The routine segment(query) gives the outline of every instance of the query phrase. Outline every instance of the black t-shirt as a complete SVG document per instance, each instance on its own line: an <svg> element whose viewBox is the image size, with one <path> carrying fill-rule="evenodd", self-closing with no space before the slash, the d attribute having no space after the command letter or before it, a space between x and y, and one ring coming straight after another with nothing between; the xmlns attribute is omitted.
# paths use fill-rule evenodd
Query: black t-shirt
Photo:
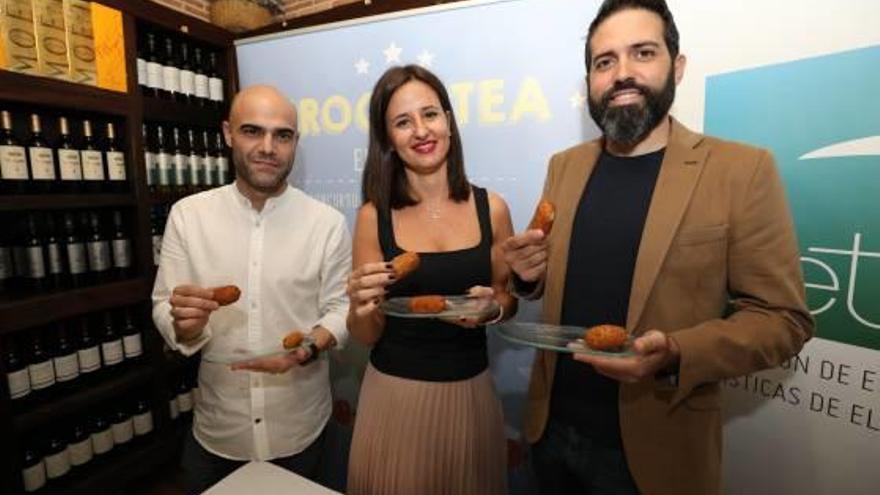
<svg viewBox="0 0 880 495"><path fill-rule="evenodd" d="M572 229L561 317L561 324L587 327L607 323L625 326L635 263L648 210L665 150L634 157L617 157L602 151L578 204ZM597 373L592 366L573 360L570 354L560 354L557 363L551 401L551 417L576 428L584 435L599 441L620 443L618 408L618 382Z"/></svg>

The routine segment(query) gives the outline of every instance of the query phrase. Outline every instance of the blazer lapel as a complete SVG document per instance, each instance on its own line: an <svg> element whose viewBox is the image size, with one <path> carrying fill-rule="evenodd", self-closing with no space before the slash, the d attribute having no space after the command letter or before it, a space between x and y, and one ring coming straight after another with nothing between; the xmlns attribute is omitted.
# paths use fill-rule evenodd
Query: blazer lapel
<svg viewBox="0 0 880 495"><path fill-rule="evenodd" d="M709 151L706 146L698 146L704 137L692 132L673 119L670 136L653 194L641 240L633 277L627 317L627 326L631 331L636 330L649 295L690 201Z"/></svg>

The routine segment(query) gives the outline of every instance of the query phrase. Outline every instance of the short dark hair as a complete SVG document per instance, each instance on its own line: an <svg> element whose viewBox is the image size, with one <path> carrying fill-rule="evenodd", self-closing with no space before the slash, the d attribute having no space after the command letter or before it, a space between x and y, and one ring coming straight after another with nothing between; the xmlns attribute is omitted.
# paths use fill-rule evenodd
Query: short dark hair
<svg viewBox="0 0 880 495"><path fill-rule="evenodd" d="M664 23L664 40L673 61L679 54L679 34L672 14L667 5L665 0L605 0L600 7L589 27L585 48L585 60L587 73L589 73L592 59L590 47L590 42L596 30L602 22L612 15L620 11L630 9L641 9L650 11L658 15Z"/></svg>
<svg viewBox="0 0 880 495"><path fill-rule="evenodd" d="M415 80L426 84L434 90L449 121L450 145L447 157L447 176L450 198L456 201L464 201L469 198L470 186L464 170L464 164L462 144L449 96L443 84L436 75L419 65L407 65L389 68L378 80L371 95L369 110L369 146L362 178L362 199L363 203L372 202L380 212L414 205L418 203L411 193L403 162L393 148L389 138L386 122L386 112L393 94L406 83Z"/></svg>

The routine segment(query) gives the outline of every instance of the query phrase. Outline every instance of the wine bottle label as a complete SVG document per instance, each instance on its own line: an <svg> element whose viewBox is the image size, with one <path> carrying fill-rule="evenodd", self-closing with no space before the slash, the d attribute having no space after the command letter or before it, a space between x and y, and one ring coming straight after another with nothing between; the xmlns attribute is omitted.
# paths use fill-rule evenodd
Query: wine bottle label
<svg viewBox="0 0 880 495"><path fill-rule="evenodd" d="M171 156L167 153L159 153L157 156L158 182L159 185L164 186L170 185L171 175Z"/></svg>
<svg viewBox="0 0 880 495"><path fill-rule="evenodd" d="M131 265L131 244L129 239L113 239L112 244L113 262L115 268L129 268Z"/></svg>
<svg viewBox="0 0 880 495"><path fill-rule="evenodd" d="M127 335L123 337L124 358L132 358L140 356L143 352L142 345L142 340L140 332L132 335Z"/></svg>
<svg viewBox="0 0 880 495"><path fill-rule="evenodd" d="M64 356L56 357L52 360L54 361L55 375L58 382L64 382L69 381L75 378L79 375L79 364L76 352Z"/></svg>
<svg viewBox="0 0 880 495"><path fill-rule="evenodd" d="M55 374L52 361L50 359L42 362L29 365L28 369L31 386L33 390L37 390L44 389L55 384Z"/></svg>
<svg viewBox="0 0 880 495"><path fill-rule="evenodd" d="M101 181L105 179L102 155L100 151L92 150L82 150L81 155L83 171L83 179L89 181Z"/></svg>
<svg viewBox="0 0 880 495"><path fill-rule="evenodd" d="M211 101L223 101L223 81L219 78L214 77L209 79L209 93Z"/></svg>
<svg viewBox="0 0 880 495"><path fill-rule="evenodd" d="M207 155L202 158L204 168L204 172L205 182L203 182L207 185L215 185L214 178L215 180L217 167L216 165L216 161L214 157Z"/></svg>
<svg viewBox="0 0 880 495"><path fill-rule="evenodd" d="M150 433L153 429L153 419L151 411L147 411L133 417L134 433L138 436L144 435Z"/></svg>
<svg viewBox="0 0 880 495"><path fill-rule="evenodd" d="M52 243L46 245L46 250L48 261L49 273L55 275L59 275L64 273L63 258L61 254L61 246L57 243Z"/></svg>
<svg viewBox="0 0 880 495"><path fill-rule="evenodd" d="M180 413L178 402L176 397L169 400L169 415L172 420L177 418Z"/></svg>
<svg viewBox="0 0 880 495"><path fill-rule="evenodd" d="M88 269L86 249L84 243L74 243L70 244L67 244L66 248L70 269L70 273L74 275L86 273Z"/></svg>
<svg viewBox="0 0 880 495"><path fill-rule="evenodd" d="M25 491L28 492L33 492L38 490L46 484L46 472L43 460L41 459L38 464L22 469L22 479Z"/></svg>
<svg viewBox="0 0 880 495"><path fill-rule="evenodd" d="M195 74L195 95L198 97L207 99L209 96L209 84L208 77L203 74Z"/></svg>
<svg viewBox="0 0 880 495"><path fill-rule="evenodd" d="M216 158L217 162L217 177L218 175L217 184L221 185L225 184L228 179L229 169L229 160L225 156L221 156Z"/></svg>
<svg viewBox="0 0 880 495"><path fill-rule="evenodd" d="M180 92L180 72L178 68L173 66L163 66L162 71L164 89L170 92L175 93Z"/></svg>
<svg viewBox="0 0 880 495"><path fill-rule="evenodd" d="M124 357L123 345L121 339L117 339L109 342L105 342L101 344L101 349L103 357L103 362L104 366L109 366L117 364L123 361Z"/></svg>
<svg viewBox="0 0 880 495"><path fill-rule="evenodd" d="M27 276L32 279L41 279L45 278L46 274L45 262L43 250L41 246L26 247L25 254L26 254L28 271Z"/></svg>
<svg viewBox="0 0 880 495"><path fill-rule="evenodd" d="M31 164L31 175L33 180L56 180L55 167L52 149L44 147L30 147L28 151Z"/></svg>
<svg viewBox="0 0 880 495"><path fill-rule="evenodd" d="M6 280L12 278L14 275L14 268L11 248L4 246L0 246L0 281Z"/></svg>
<svg viewBox="0 0 880 495"><path fill-rule="evenodd" d="M71 467L70 462L66 448L64 450L56 454L47 455L44 457L47 477L49 479L56 479L68 473Z"/></svg>
<svg viewBox="0 0 880 495"><path fill-rule="evenodd" d="M192 395L189 391L182 393L178 394L177 398L179 410L183 413L191 411L193 407L193 402Z"/></svg>
<svg viewBox="0 0 880 495"><path fill-rule="evenodd" d="M68 452L71 464L74 466L80 466L85 464L92 460L93 456L91 438L87 438L77 443L72 443L68 445Z"/></svg>
<svg viewBox="0 0 880 495"><path fill-rule="evenodd" d="M154 265L158 266L161 254L162 239L162 235L152 235L152 248Z"/></svg>
<svg viewBox="0 0 880 495"><path fill-rule="evenodd" d="M92 347L81 349L77 351L78 359L81 373L87 373L95 371L101 368L101 357L98 345Z"/></svg>
<svg viewBox="0 0 880 495"><path fill-rule="evenodd" d="M17 399L25 396L29 394L31 390L28 368L24 368L17 371L7 373L7 379L11 399Z"/></svg>
<svg viewBox="0 0 880 495"><path fill-rule="evenodd" d="M172 185L182 186L187 184L189 173L188 166L189 168L189 160L187 155L179 154L174 154L174 172Z"/></svg>
<svg viewBox="0 0 880 495"><path fill-rule="evenodd" d="M163 89L163 69L161 65L155 62L146 62L147 80L147 86L154 89Z"/></svg>
<svg viewBox="0 0 880 495"><path fill-rule="evenodd" d="M108 270L111 266L109 242L105 241L93 241L87 243L88 258L91 271L96 272L102 272Z"/></svg>
<svg viewBox="0 0 880 495"><path fill-rule="evenodd" d="M147 63L145 59L138 57L137 60L137 76L138 84L143 86L147 86Z"/></svg>
<svg viewBox="0 0 880 495"><path fill-rule="evenodd" d="M106 154L107 159L109 180L114 181L124 181L127 179L124 155L121 151L108 151Z"/></svg>
<svg viewBox="0 0 880 495"><path fill-rule="evenodd" d="M180 70L180 93L187 95L195 95L195 72L188 70Z"/></svg>
<svg viewBox="0 0 880 495"><path fill-rule="evenodd" d="M82 180L83 174L79 150L59 149L58 151L61 179L65 181L78 181Z"/></svg>
<svg viewBox="0 0 880 495"><path fill-rule="evenodd" d="M189 155L190 184L195 185L203 185L204 181L202 177L203 166L200 155Z"/></svg>
<svg viewBox="0 0 880 495"><path fill-rule="evenodd" d="M106 430L94 433L91 436L93 452L99 455L110 451L114 445L113 435L110 428L107 428Z"/></svg>
<svg viewBox="0 0 880 495"><path fill-rule="evenodd" d="M28 180L27 162L24 147L20 146L6 145L0 145L0 176L5 180Z"/></svg>
<svg viewBox="0 0 880 495"><path fill-rule="evenodd" d="M129 442L133 437L134 433L132 420L130 418L120 423L114 423L111 428L113 436L114 442L117 445Z"/></svg>

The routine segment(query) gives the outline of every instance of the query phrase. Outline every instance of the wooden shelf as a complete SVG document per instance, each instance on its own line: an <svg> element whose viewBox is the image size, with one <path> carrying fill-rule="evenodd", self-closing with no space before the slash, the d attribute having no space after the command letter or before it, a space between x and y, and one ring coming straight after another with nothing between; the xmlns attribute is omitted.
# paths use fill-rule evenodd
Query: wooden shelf
<svg viewBox="0 0 880 495"><path fill-rule="evenodd" d="M205 128L219 128L224 118L224 114L221 108L195 106L181 102L144 95L140 95L143 101L144 122L153 122L174 123L189 126L195 126Z"/></svg>
<svg viewBox="0 0 880 495"><path fill-rule="evenodd" d="M106 113L118 115L128 115L130 111L131 99L128 94L102 89L96 87L43 77L33 76L4 70L0 70L0 101L11 101L36 105L70 109L79 112L87 112Z"/></svg>
<svg viewBox="0 0 880 495"><path fill-rule="evenodd" d="M84 194L65 194L0 195L0 211L39 210L58 210L72 208L95 208L115 206L127 206L136 204L135 197L131 194Z"/></svg>
<svg viewBox="0 0 880 495"><path fill-rule="evenodd" d="M119 306L136 304L148 298L152 287L152 280L140 278L76 289L45 293L22 298L0 298L0 334L29 328L65 318Z"/></svg>
<svg viewBox="0 0 880 495"><path fill-rule="evenodd" d="M155 369L144 363L131 363L124 371L113 368L104 368L96 372L98 376L81 376L68 384L57 384L46 391L52 394L52 399L44 402L38 403L31 407L23 407L21 411L13 411L13 427L18 435L25 435L37 427L62 418L67 418L83 412L96 404L120 395L133 387L146 385L155 374ZM62 391L56 388L65 385L66 390Z"/></svg>
<svg viewBox="0 0 880 495"><path fill-rule="evenodd" d="M64 480L64 486L46 487L36 493L43 495L92 495L98 493L118 493L131 481L153 473L155 469L178 456L186 430L175 426L164 431L155 431L149 436L133 440L130 445L118 446L106 454L96 457L79 472L75 470Z"/></svg>

